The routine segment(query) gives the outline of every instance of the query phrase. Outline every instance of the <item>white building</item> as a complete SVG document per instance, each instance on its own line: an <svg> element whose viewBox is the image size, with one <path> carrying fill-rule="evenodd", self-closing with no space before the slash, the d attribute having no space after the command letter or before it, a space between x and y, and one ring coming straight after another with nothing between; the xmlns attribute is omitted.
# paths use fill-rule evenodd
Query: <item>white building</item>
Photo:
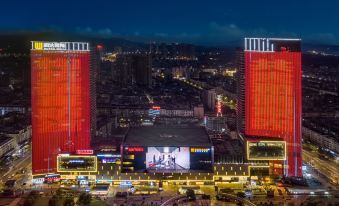
<svg viewBox="0 0 339 206"><path fill-rule="evenodd" d="M28 127L27 125L27 127L20 130L14 131L16 132L9 133L7 134L8 136L13 138L17 144L23 143L23 142L31 139L32 133L32 128L30 124Z"/></svg>
<svg viewBox="0 0 339 206"><path fill-rule="evenodd" d="M14 149L16 146L17 145L14 138L5 136L0 136L0 157L2 157L7 153Z"/></svg>
<svg viewBox="0 0 339 206"><path fill-rule="evenodd" d="M320 147L327 149L328 149L334 152L339 153L339 144L337 140L333 137L332 137L325 135L320 134L312 130L305 127L303 127L302 130L303 138L304 140L308 140L313 143Z"/></svg>

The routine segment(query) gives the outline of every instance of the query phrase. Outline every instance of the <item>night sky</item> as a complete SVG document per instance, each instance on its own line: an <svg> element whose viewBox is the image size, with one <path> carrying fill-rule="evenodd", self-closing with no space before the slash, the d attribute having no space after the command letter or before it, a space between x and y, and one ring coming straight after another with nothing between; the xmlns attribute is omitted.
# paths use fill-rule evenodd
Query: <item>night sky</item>
<svg viewBox="0 0 339 206"><path fill-rule="evenodd" d="M264 0L234 0L230 1L226 0L195 1L189 0L122 0L118 1L82 0L60 0L56 1L40 0L33 1L25 0L21 1L15 0L1 1L0 12L0 31L54 31L76 33L105 37L122 36L129 39L140 41L159 41L163 40L185 42L209 45L216 45L227 44L238 41L245 36L300 37L306 42L332 44L339 44L339 0L272 0L268 1Z"/></svg>

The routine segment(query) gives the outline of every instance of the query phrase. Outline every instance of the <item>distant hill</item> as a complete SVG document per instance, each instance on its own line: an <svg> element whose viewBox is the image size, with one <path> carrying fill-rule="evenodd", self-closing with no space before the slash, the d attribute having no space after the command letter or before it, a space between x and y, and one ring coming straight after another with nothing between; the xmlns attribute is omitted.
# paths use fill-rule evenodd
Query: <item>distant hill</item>
<svg viewBox="0 0 339 206"><path fill-rule="evenodd" d="M25 51L29 52L30 46L30 41L34 40L49 41L85 41L89 42L93 44L103 44L107 49L109 51L113 50L116 47L121 47L125 50L134 49L148 49L150 44L142 42L138 42L134 40L128 40L123 38L115 37L106 38L79 34L79 33L48 32L32 32L26 31L24 32L0 32L0 48L10 51ZM326 45L314 44L306 42L302 42L302 49L304 52L307 51L314 50L330 54L339 55L339 45ZM195 49L197 52L204 51L213 51L221 49L225 49L231 51L238 47L243 47L243 39L238 40L229 42L223 45L205 46L195 45Z"/></svg>
<svg viewBox="0 0 339 206"><path fill-rule="evenodd" d="M322 52L329 54L335 55L339 55L339 45L324 45L316 44L306 43L302 45L302 48L304 52L314 50Z"/></svg>

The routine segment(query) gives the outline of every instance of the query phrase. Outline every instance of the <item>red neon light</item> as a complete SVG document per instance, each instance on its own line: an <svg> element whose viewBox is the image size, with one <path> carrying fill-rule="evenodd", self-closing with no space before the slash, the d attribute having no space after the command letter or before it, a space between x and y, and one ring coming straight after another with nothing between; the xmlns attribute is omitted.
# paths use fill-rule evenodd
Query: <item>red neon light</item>
<svg viewBox="0 0 339 206"><path fill-rule="evenodd" d="M93 150L78 150L77 149L76 154L83 155L90 155L94 153Z"/></svg>
<svg viewBox="0 0 339 206"><path fill-rule="evenodd" d="M140 147L129 147L128 150L128 152L144 152L144 148Z"/></svg>
<svg viewBox="0 0 339 206"><path fill-rule="evenodd" d="M160 110L162 108L159 106L152 106L152 109L156 110Z"/></svg>
<svg viewBox="0 0 339 206"><path fill-rule="evenodd" d="M216 108L217 110L217 114L218 118L220 116L222 116L222 110L221 97L219 96L218 95Z"/></svg>
<svg viewBox="0 0 339 206"><path fill-rule="evenodd" d="M245 54L245 119L245 134L252 136L273 137L282 138L287 142L288 164L288 175L293 176L301 176L301 129L301 53L285 51L279 52L251 52L247 51Z"/></svg>
<svg viewBox="0 0 339 206"><path fill-rule="evenodd" d="M90 56L88 51L54 51L32 50L31 56L32 98L31 96L32 106L32 167L33 174L44 173L56 171L56 166L57 154L64 152L74 152L86 148L90 148L90 103L89 99L90 95L89 80ZM71 142L68 144L69 133Z"/></svg>

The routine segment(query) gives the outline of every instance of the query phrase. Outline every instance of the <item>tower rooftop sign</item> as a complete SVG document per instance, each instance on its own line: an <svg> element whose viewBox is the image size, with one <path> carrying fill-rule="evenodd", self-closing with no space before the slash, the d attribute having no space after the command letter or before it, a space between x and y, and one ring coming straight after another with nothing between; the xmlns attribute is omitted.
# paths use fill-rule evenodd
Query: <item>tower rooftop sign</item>
<svg viewBox="0 0 339 206"><path fill-rule="evenodd" d="M31 41L31 50L44 50L63 51L89 51L89 43L85 42L54 42L36 41Z"/></svg>
<svg viewBox="0 0 339 206"><path fill-rule="evenodd" d="M244 39L245 51L256 52L273 52L280 51L284 49L289 51L300 52L300 45L301 39L278 38L277 38L246 38Z"/></svg>

